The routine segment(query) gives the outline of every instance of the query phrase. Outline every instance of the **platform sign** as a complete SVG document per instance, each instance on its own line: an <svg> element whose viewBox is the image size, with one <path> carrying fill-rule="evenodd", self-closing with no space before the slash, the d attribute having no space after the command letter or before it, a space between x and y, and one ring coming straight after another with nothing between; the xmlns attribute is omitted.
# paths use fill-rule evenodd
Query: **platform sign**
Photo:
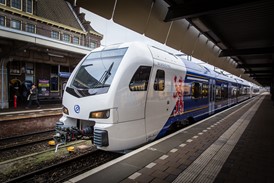
<svg viewBox="0 0 274 183"><path fill-rule="evenodd" d="M49 86L50 88L49 80L39 80L38 85L38 95L41 96L49 96Z"/></svg>

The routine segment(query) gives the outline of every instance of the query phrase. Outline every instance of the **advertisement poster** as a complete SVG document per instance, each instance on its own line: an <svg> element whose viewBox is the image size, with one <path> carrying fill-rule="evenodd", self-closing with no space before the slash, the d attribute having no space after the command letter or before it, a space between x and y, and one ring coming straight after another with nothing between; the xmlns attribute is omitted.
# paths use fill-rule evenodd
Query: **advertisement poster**
<svg viewBox="0 0 274 183"><path fill-rule="evenodd" d="M49 89L50 85L49 84L49 80L39 80L38 85L38 95L41 96L49 96Z"/></svg>

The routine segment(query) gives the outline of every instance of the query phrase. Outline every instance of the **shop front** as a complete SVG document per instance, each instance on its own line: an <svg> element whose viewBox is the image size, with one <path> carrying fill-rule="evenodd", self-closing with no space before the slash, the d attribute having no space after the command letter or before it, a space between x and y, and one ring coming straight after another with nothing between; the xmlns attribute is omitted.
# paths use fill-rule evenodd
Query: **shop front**
<svg viewBox="0 0 274 183"><path fill-rule="evenodd" d="M9 62L7 66L8 70L8 74L9 88L8 92L9 94L9 106L13 108L16 100L16 107L25 106L27 103L27 97L32 84L36 85L38 89L38 98L40 102L49 103L60 103L62 99L63 90L73 68L63 65L50 64L35 62L31 62L19 61L15 61Z"/></svg>

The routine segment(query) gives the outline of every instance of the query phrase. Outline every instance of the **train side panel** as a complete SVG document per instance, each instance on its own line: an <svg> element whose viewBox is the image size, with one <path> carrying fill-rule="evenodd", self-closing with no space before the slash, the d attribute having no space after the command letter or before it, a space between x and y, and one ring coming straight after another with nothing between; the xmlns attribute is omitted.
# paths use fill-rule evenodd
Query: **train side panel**
<svg viewBox="0 0 274 183"><path fill-rule="evenodd" d="M161 130L170 127L166 123L173 112L173 110L176 105L181 106L179 110L183 113L183 81L185 77L186 69L180 59L168 53L154 48L150 48L154 61L154 65L152 70L150 79L145 111L146 115L145 116L146 124L147 142L155 139Z"/></svg>

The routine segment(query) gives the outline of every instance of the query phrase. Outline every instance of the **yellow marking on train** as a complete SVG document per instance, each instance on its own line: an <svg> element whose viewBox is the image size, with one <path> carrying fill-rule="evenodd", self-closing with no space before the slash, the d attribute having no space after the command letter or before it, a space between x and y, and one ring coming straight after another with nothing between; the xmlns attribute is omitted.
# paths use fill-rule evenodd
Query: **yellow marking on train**
<svg viewBox="0 0 274 183"><path fill-rule="evenodd" d="M196 77L196 78L209 79L207 77L199 76L191 74L186 74L186 76Z"/></svg>

